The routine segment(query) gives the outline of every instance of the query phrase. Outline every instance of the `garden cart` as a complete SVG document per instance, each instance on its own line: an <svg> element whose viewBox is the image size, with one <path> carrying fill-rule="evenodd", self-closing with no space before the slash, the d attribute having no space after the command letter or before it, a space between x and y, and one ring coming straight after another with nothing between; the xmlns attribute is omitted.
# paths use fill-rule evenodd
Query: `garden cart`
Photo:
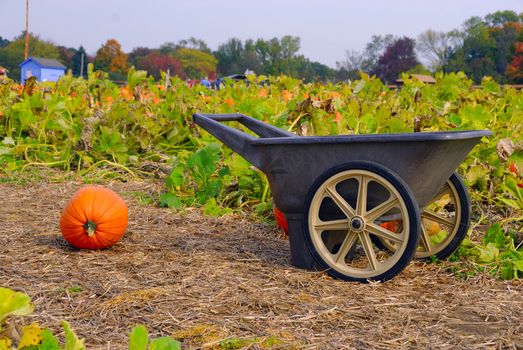
<svg viewBox="0 0 523 350"><path fill-rule="evenodd" d="M198 114L193 115L193 121L242 156L266 174L272 193L274 205L284 213L288 223L292 265L300 268L325 270L335 278L360 282L389 280L403 270L413 258L448 257L460 244L467 232L470 206L467 189L454 171L482 137L492 135L489 130L471 131L324 136L298 136L242 114ZM240 123L257 136L223 123L232 121Z"/></svg>

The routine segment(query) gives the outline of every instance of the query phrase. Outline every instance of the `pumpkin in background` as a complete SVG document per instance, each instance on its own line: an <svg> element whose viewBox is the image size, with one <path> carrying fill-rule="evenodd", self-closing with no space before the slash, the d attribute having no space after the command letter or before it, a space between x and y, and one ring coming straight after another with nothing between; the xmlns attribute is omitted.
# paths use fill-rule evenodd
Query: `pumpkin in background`
<svg viewBox="0 0 523 350"><path fill-rule="evenodd" d="M282 228L287 235L288 233L288 223L283 212L279 210L276 206L273 206L273 213L278 227Z"/></svg>
<svg viewBox="0 0 523 350"><path fill-rule="evenodd" d="M83 249L97 249L110 247L119 241L125 232L128 224L128 209L126 204L122 198L111 190L103 187L93 186L86 186L76 192L63 210L60 221L60 228L64 238L75 247Z"/></svg>

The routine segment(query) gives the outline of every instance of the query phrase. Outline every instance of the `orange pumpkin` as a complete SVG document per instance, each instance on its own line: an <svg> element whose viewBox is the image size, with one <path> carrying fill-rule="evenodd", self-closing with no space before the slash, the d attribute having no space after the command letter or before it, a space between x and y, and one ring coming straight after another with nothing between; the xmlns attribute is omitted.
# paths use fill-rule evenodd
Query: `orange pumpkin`
<svg viewBox="0 0 523 350"><path fill-rule="evenodd" d="M393 221L389 221L381 223L380 226L392 232L397 233L400 226L401 222L400 220L391 220Z"/></svg>
<svg viewBox="0 0 523 350"><path fill-rule="evenodd" d="M110 189L96 186L86 186L76 192L64 209L60 221L60 228L64 238L75 247L83 249L97 249L110 247L119 241L125 232L128 224L128 209L126 204L123 199Z"/></svg>
<svg viewBox="0 0 523 350"><path fill-rule="evenodd" d="M275 205L273 208L273 213L278 227L282 228L287 235L288 233L288 223L283 212L279 210Z"/></svg>

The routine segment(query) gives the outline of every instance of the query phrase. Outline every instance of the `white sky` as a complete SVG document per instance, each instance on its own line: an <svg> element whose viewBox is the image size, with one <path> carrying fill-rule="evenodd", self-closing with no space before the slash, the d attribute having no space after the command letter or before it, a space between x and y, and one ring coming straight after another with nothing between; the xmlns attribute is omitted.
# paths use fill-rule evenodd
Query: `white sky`
<svg viewBox="0 0 523 350"><path fill-rule="evenodd" d="M363 1L341 0L266 0L260 1L234 0L65 0L29 0L30 10L29 30L42 38L64 46L77 48L82 44L91 55L108 39L115 38L122 44L124 50L128 52L139 46L155 48L166 42L175 42L192 36L204 40L213 51L222 43L233 37L248 39L280 37L287 34L301 37L301 53L310 59L335 67L335 62L344 59L346 49L362 50L373 34L391 34L416 38L418 34L428 29L447 31L460 27L463 22L472 16L481 16L500 10L512 10L518 13L523 12L523 0L367 0ZM0 0L0 36L11 40L25 29L25 0Z"/></svg>

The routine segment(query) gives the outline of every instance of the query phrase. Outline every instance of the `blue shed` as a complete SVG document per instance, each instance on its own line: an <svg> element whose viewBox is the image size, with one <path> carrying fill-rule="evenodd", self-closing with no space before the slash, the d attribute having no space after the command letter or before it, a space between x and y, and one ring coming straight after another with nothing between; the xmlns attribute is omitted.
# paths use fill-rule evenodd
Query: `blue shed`
<svg viewBox="0 0 523 350"><path fill-rule="evenodd" d="M66 67L56 59L52 59L35 57L30 57L18 65L21 69L21 83L23 84L26 79L32 76L36 77L37 81L56 81L65 74Z"/></svg>

